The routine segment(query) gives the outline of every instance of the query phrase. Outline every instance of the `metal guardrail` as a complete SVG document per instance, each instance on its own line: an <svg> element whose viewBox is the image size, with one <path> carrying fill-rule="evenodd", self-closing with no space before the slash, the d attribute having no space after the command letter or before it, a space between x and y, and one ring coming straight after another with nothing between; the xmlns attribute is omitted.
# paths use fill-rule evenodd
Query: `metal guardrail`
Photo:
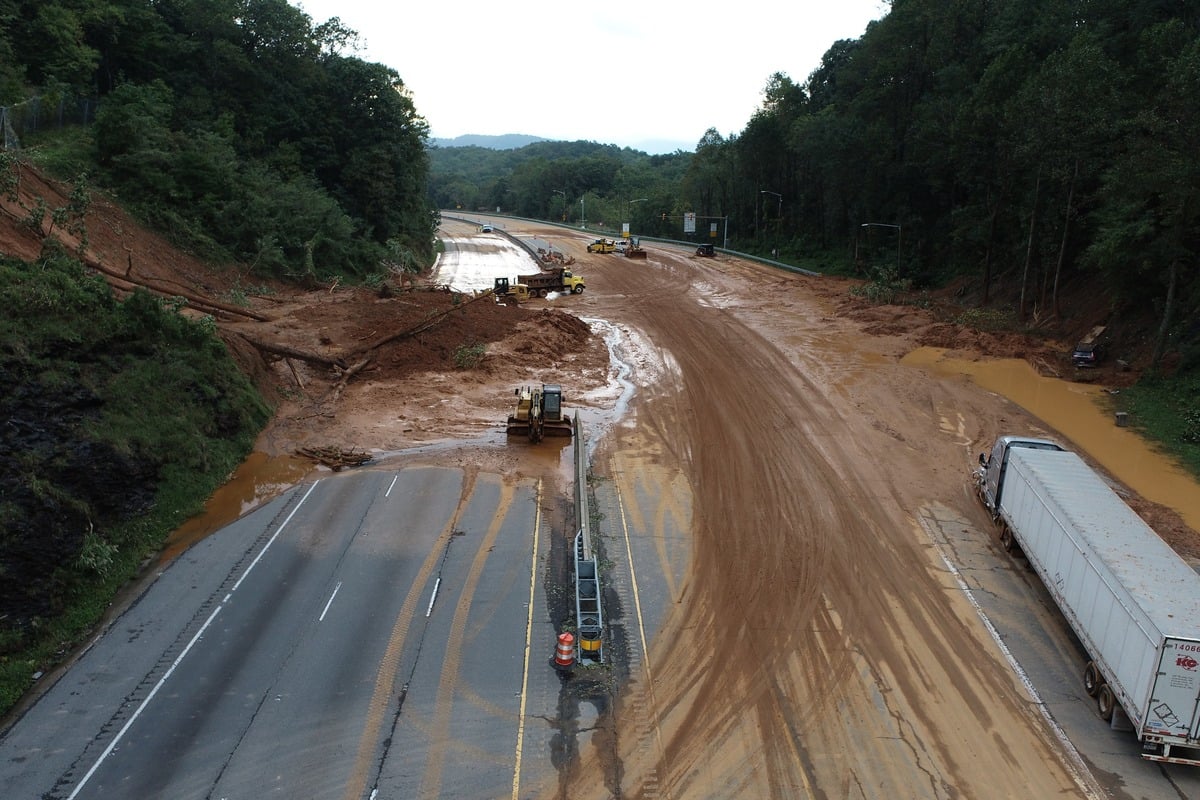
<svg viewBox="0 0 1200 800"><path fill-rule="evenodd" d="M588 500L586 448L582 423L578 411L574 416L574 489L576 513L578 528L574 543L576 619L580 662L604 663L603 643L604 618L602 604L600 575L597 561L591 542L590 519L590 509Z"/></svg>
<svg viewBox="0 0 1200 800"><path fill-rule="evenodd" d="M515 220L556 227L577 232L581 231L610 237L619 236L619 232L611 231L602 228L582 229L576 226L552 221L501 214L481 213L475 218L456 215L449 215L443 213L442 217L477 225L484 224L479 220L485 217ZM716 252L767 265L786 271L813 277L823 277L823 273L805 269L776 260L727 248L713 247ZM694 250L701 242L678 240L640 235L636 237L642 242L650 242ZM539 259L530 246L519 238L501 229L497 230L524 248L537 260Z"/></svg>

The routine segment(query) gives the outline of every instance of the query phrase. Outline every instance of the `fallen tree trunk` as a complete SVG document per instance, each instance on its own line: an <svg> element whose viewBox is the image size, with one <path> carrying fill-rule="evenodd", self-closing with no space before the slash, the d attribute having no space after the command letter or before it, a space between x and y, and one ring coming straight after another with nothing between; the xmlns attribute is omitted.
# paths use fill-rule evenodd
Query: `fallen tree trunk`
<svg viewBox="0 0 1200 800"><path fill-rule="evenodd" d="M369 354L346 370L326 398L328 402L336 402L351 378L369 364L372 358Z"/></svg>
<svg viewBox="0 0 1200 800"><path fill-rule="evenodd" d="M346 363L340 358L336 358L314 353L275 343L262 341L249 336L244 333L237 333L240 337L257 350L284 358L291 358L329 368L346 369Z"/></svg>
<svg viewBox="0 0 1200 800"><path fill-rule="evenodd" d="M143 288L163 297L182 297L191 305L202 310L210 309L258 321L271 321L270 317L247 309L217 302L185 291L163 288L147 282L138 280L107 267L95 257L85 256L82 263L112 279Z"/></svg>

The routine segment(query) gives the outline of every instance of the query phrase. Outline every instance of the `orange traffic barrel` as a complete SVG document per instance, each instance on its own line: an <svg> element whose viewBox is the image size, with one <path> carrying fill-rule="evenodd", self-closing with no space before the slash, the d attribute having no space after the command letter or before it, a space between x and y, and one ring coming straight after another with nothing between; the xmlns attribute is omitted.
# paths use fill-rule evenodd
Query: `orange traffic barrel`
<svg viewBox="0 0 1200 800"><path fill-rule="evenodd" d="M568 669L573 666L575 658L574 636L569 632L564 632L557 637L557 644L553 663L556 669Z"/></svg>

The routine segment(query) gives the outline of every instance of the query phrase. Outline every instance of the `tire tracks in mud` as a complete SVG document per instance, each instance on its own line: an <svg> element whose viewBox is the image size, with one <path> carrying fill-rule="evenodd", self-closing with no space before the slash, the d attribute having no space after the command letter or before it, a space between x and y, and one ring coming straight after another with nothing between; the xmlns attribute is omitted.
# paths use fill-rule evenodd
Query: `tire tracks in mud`
<svg viewBox="0 0 1200 800"><path fill-rule="evenodd" d="M870 420L894 409L857 410L844 401L816 353L787 353L746 321L746 313L770 314L739 290L749 269L667 256L621 272L611 317L642 332L679 371L659 386L644 386L635 405L639 433L678 461L693 490L693 563L686 582L687 604L669 623L674 629L650 646L656 667L652 693L639 689L622 704L633 725L647 713L634 707L650 698L662 727L663 753L658 759L624 748L627 789L639 785L639 775L653 775L666 797L786 795L799 790L813 797L874 795L937 797L1018 790L1034 763L1040 783L1070 796L1074 783L1012 686L1011 679L951 592L880 459L871 452L885 439L899 452L890 467L921 465L920 445L899 443ZM982 725L993 745L983 757L958 731L969 725ZM821 319L804 316L788 303L796 328L820 328ZM772 293L799 291L776 281ZM770 323L787 330L789 319Z"/></svg>

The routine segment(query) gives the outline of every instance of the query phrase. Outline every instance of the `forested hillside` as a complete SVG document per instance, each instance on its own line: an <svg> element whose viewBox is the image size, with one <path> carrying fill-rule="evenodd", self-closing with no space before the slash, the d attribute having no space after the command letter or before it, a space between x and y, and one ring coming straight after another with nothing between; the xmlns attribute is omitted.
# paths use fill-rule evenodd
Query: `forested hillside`
<svg viewBox="0 0 1200 800"><path fill-rule="evenodd" d="M794 260L815 255L901 285L938 286L954 282L982 306L1003 299L1024 323L1080 311L1063 308L1063 286L1086 284L1085 303L1153 317L1153 363L1173 353L1173 364L1192 368L1200 357L1200 230L1200 5L1160 0L959 0L893 0L890 11L856 39L832 43L818 69L800 82L782 73L767 77L760 109L735 136L704 132L694 154L620 159L617 152L527 158L532 148L488 156L486 172L460 168L466 156L433 156L432 198L438 203L485 207L546 218L632 221L636 232L679 237L684 212L727 222L732 247Z"/></svg>
<svg viewBox="0 0 1200 800"><path fill-rule="evenodd" d="M639 230L647 233L650 213L645 209L670 207L675 201L692 154L684 153L651 156L633 149L582 141L566 142L542 141L512 150L499 150L476 146L434 148L431 153L430 199L437 208L503 210L520 215L559 220L628 221L636 211Z"/></svg>
<svg viewBox="0 0 1200 800"><path fill-rule="evenodd" d="M209 307L191 307L198 294L211 291L232 308L286 280L324 286L379 282L394 266L416 271L432 262L437 215L427 202L427 127L397 73L347 54L356 36L335 20L318 24L283 0L0 0L0 292L5 310L0 327L0 447L7 455L0 469L0 712L6 711L41 673L65 657L109 606L113 597L244 458L271 414L258 391L231 356ZM116 208L127 208L189 252L171 249ZM98 272L125 276L112 287ZM153 275L154 293L135 287ZM44 169L66 182L42 181Z"/></svg>
<svg viewBox="0 0 1200 800"><path fill-rule="evenodd" d="M26 151L36 151L47 135L59 134L55 124L63 109L94 108L72 152L56 141L53 166L63 179L87 174L183 244L214 259L241 261L275 276L366 276L378 272L385 260L414 270L430 260L436 216L426 203L428 128L395 70L348 55L358 37L336 19L318 22L283 0L0 0L0 105L7 107L6 120Z"/></svg>

